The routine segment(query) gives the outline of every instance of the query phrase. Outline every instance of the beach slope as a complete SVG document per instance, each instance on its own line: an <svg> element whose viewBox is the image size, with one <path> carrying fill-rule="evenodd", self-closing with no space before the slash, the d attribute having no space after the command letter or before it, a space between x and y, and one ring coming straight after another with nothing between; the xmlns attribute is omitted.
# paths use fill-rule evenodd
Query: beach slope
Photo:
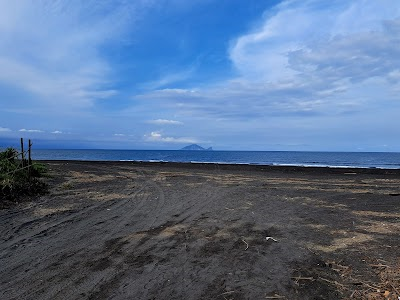
<svg viewBox="0 0 400 300"><path fill-rule="evenodd" d="M51 187L49 194L0 211L0 266L0 299L315 299L337 299L346 298L397 299L400 288L399 254L400 250L400 170L339 169L198 164L54 161L46 162L51 176L48 180Z"/></svg>

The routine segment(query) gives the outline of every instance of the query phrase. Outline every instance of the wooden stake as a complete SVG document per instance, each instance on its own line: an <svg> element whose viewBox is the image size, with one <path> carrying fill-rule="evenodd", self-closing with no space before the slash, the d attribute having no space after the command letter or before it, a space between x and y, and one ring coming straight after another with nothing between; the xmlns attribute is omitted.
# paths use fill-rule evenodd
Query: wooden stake
<svg viewBox="0 0 400 300"><path fill-rule="evenodd" d="M29 165L30 165L32 164L31 153L32 144L30 138L29 140L29 144L28 153L28 157Z"/></svg>
<svg viewBox="0 0 400 300"><path fill-rule="evenodd" d="M31 167L32 163L31 156L31 150L32 144L30 138L28 141L28 175L30 179L31 173Z"/></svg>
<svg viewBox="0 0 400 300"><path fill-rule="evenodd" d="M20 139L21 147L21 155L22 161L21 159L22 167L23 168L24 166L24 157L25 159L24 152L24 147L23 138Z"/></svg>

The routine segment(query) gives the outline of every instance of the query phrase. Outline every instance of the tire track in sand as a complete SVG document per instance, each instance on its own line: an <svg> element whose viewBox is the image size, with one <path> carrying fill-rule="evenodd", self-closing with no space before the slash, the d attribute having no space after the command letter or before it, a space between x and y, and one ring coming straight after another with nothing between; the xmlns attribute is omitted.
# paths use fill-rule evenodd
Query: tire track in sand
<svg viewBox="0 0 400 300"><path fill-rule="evenodd" d="M112 296L118 298L124 298L124 290L132 290L131 285L136 285L134 289L138 289L142 292L138 296L145 300L148 295L154 293L154 289L159 288L161 283L165 283L170 280L177 280L181 282L181 286L180 295L185 295L189 289L192 280L188 276L187 266L189 262L188 257L188 250L185 243L179 240L175 240L175 237L167 238L160 235L164 230L176 225L184 223L190 224L192 221L201 216L204 209L220 196L218 187L213 185L206 181L202 186L194 190L190 190L186 199L193 199L188 205L182 205L188 203L183 201L175 201L175 208L178 212L168 218L170 220L154 228L138 232L136 233L145 235L142 239L129 245L130 252L128 248L124 256L129 258L129 264L126 260L121 259L119 265L110 273L108 278L98 283L94 289L90 292L97 296L102 295L102 299L107 299L110 291L117 289L117 286L123 286L122 290L118 289L118 293ZM151 259L153 251L157 252L161 248L165 247L165 243L172 243L176 246L177 251L176 255L183 256L185 262L178 268L178 272L171 277L171 272L166 270L164 264L159 264ZM142 273L144 268L150 268L154 271L146 274ZM142 274L138 277L132 277L132 274ZM146 258L151 260L147 263L142 260ZM154 278L154 274L159 274L155 277ZM158 258L162 260L166 258Z"/></svg>
<svg viewBox="0 0 400 300"><path fill-rule="evenodd" d="M147 202L146 190L153 188L152 183L146 176L142 176L140 189L134 191L130 191L126 194L130 196L122 200L102 203L85 208L84 210L65 217L59 220L41 225L32 232L15 237L6 244L2 244L2 248L7 248L14 245L18 246L25 241L30 242L37 240L40 237L39 245L36 245L34 252L30 251L24 247L17 247L16 251L24 252L29 251L31 255L17 255L17 257L27 257L30 259L18 259L8 266L4 271L11 278L23 265L30 264L29 260L36 257L40 257L42 252L49 254L45 262L39 259L27 273L31 273L30 278L35 278L34 272L37 274L54 264L62 264L61 260L70 253L73 255L78 255L94 245L99 244L99 239L105 242L118 233L125 222L131 220L133 215ZM50 247L43 246L49 239L53 239L59 237L60 244L50 242ZM23 298L28 295L22 290L15 293L16 298ZM98 232L94 235L91 231L96 224L101 224L96 228ZM35 286L41 286L38 282L31 284L31 293ZM27 280L23 277L20 280L16 279L13 284ZM52 298L55 294L49 291L48 298ZM113 217L110 218L109 211L113 212ZM131 179L128 175L126 179ZM61 230L61 225L65 225Z"/></svg>

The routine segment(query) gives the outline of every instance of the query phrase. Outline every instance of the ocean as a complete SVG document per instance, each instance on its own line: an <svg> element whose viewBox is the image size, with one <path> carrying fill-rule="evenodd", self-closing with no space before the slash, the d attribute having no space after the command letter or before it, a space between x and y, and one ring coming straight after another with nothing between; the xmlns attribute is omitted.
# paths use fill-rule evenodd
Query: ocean
<svg viewBox="0 0 400 300"><path fill-rule="evenodd" d="M371 168L394 169L400 169L400 153L388 152L312 152L290 151L194 151L172 150L32 150L32 158L35 160L73 160L96 161L134 161L157 162L180 162L203 163L238 164L270 165L293 166L330 167L353 168Z"/></svg>

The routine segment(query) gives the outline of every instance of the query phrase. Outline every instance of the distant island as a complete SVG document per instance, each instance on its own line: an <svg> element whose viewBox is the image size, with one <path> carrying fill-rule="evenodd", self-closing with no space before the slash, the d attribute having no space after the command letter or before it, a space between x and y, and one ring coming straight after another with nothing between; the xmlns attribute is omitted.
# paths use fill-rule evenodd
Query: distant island
<svg viewBox="0 0 400 300"><path fill-rule="evenodd" d="M213 150L212 147L206 148L204 148L196 144L194 144L184 147L181 149L179 150L183 150L200 151L211 151Z"/></svg>

